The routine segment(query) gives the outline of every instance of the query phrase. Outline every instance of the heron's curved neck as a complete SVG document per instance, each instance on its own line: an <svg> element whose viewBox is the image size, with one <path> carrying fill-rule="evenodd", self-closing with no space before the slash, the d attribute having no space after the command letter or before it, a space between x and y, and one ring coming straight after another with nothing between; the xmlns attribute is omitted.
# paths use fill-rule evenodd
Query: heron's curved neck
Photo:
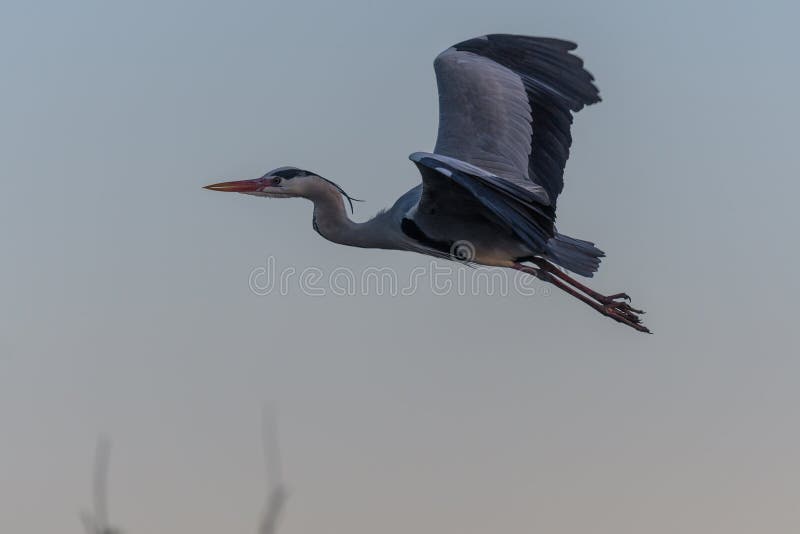
<svg viewBox="0 0 800 534"><path fill-rule="evenodd" d="M314 204L313 221L314 229L322 236L330 241L345 245L366 248L386 248L386 237L379 227L374 218L363 223L358 223L349 219L344 200L340 193L332 188L310 198Z"/></svg>

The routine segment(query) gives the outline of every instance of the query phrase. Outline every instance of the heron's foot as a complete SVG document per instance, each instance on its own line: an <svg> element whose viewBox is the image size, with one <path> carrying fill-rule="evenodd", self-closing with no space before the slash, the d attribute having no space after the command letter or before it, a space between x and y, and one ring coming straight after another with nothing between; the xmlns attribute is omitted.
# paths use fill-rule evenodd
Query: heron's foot
<svg viewBox="0 0 800 534"><path fill-rule="evenodd" d="M605 296L604 295L599 295L598 301L609 303L615 300L624 300L631 301L631 297L626 293L623 292Z"/></svg>
<svg viewBox="0 0 800 534"><path fill-rule="evenodd" d="M599 302L605 306L610 306L621 309L628 312L632 312L634 314L645 314L645 311L631 307L629 303L631 300L630 296L625 293L619 293L611 295L603 295L597 294L594 298Z"/></svg>
<svg viewBox="0 0 800 534"><path fill-rule="evenodd" d="M613 319L616 321L631 327L642 332L651 333L649 329L642 324L639 315L645 312L632 308L627 302L616 300L612 300L603 304L596 309L604 315Z"/></svg>
<svg viewBox="0 0 800 534"><path fill-rule="evenodd" d="M544 260L536 262L539 269L517 263L512 267L518 270L524 272L552 284L588 305L600 313L632 328L640 332L651 333L649 329L643 325L640 316L644 311L634 308L629 304L630 298L626 293L618 293L610 295L603 295L580 283Z"/></svg>

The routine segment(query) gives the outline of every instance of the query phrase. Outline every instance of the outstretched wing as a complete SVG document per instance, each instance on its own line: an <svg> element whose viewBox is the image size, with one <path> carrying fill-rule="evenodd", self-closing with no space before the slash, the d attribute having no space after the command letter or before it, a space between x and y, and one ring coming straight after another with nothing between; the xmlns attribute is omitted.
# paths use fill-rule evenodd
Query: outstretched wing
<svg viewBox="0 0 800 534"><path fill-rule="evenodd" d="M422 190L418 203L409 213L410 220L416 223L432 222L435 227L437 217L454 216L464 222L483 219L489 221L499 230L515 235L532 251L542 251L548 240L555 235L553 208L547 204L547 194L540 186L530 183L524 188L468 163L449 157L436 154L418 152L410 155L410 159L416 164L422 176Z"/></svg>
<svg viewBox="0 0 800 534"><path fill-rule="evenodd" d="M576 47L575 43L547 38L495 34L472 39L457 44L440 54L434 62L439 94L440 119L435 153L474 165L523 189L538 185L546 192L547 202L554 207L557 197L563 189L563 174L571 143L572 113L601 100L592 75L584 69L582 60L568 52Z"/></svg>

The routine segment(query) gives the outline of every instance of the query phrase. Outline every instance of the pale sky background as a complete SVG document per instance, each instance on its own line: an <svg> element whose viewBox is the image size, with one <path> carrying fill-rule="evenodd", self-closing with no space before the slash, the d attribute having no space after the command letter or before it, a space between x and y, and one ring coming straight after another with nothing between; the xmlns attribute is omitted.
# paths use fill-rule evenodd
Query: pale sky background
<svg viewBox="0 0 800 534"><path fill-rule="evenodd" d="M285 470L291 493L281 534L530 534L738 534L800 532L800 366L796 320L800 177L797 6L792 2L493 1L315 2L230 1L44 2L11 0L0 4L0 338L0 532L18 534L81 533L77 510L89 502L92 453L98 433L113 437L110 504L113 520L131 534L254 532L265 491L258 417L263 401L278 403ZM614 324L568 296L435 296L424 286L412 296L255 296L248 288L248 274L272 255L282 267L393 266L404 276L429 261L420 255L335 247L311 231L311 204L213 193L200 188L214 180L252 178L286 163L318 171L368 203L356 205L360 221L389 204L420 179L407 154L432 149L438 117L432 58L455 42L493 31L575 39L605 101L578 114L559 217L561 231L598 242L608 255L592 285L605 292L627 290L646 311L653 337Z"/></svg>

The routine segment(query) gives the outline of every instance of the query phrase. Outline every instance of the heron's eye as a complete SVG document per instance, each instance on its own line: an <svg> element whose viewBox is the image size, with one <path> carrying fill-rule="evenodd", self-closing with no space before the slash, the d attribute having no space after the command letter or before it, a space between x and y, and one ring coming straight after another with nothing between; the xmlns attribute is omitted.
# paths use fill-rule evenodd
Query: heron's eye
<svg viewBox="0 0 800 534"><path fill-rule="evenodd" d="M271 181L272 185L277 185L281 183L282 182L282 178L278 177L273 177Z"/></svg>

